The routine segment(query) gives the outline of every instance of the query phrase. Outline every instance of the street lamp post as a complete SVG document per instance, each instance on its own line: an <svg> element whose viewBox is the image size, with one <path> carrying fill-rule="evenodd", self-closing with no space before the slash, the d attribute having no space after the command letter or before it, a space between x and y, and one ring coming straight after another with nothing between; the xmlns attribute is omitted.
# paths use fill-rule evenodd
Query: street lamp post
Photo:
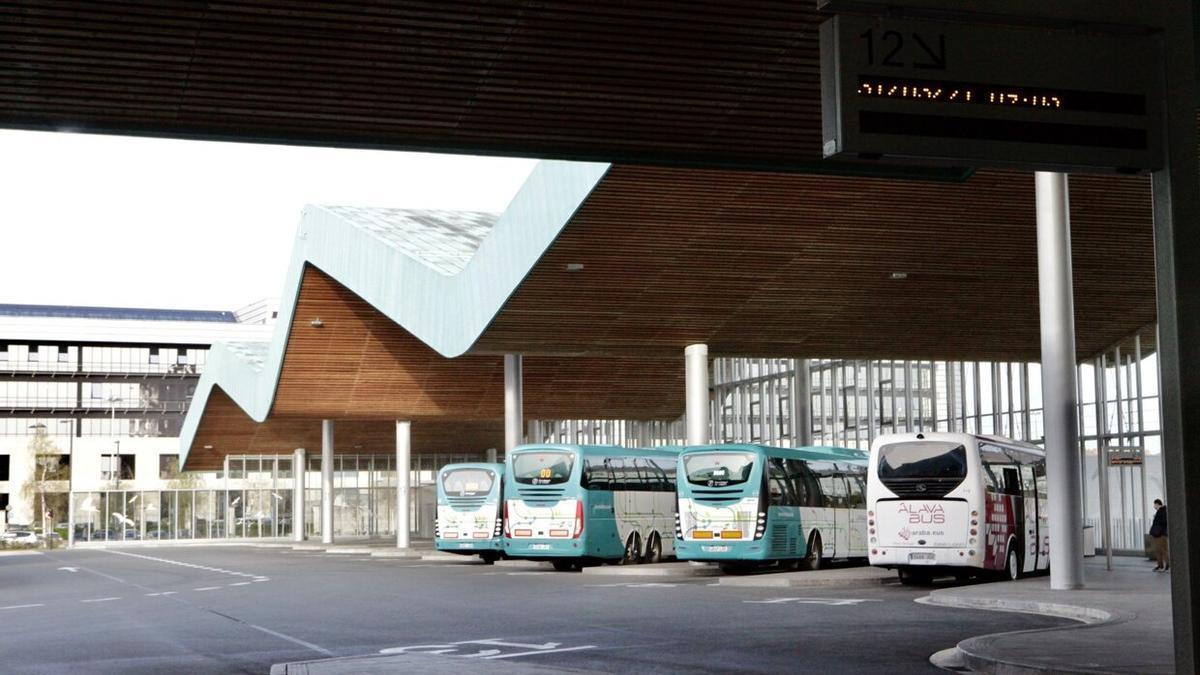
<svg viewBox="0 0 1200 675"><path fill-rule="evenodd" d="M68 533L67 544L69 549L74 546L75 526L74 510L73 489L74 460L73 455L73 442L76 432L77 419L73 418L68 420L59 420L60 424L70 424L69 433L68 472Z"/></svg>

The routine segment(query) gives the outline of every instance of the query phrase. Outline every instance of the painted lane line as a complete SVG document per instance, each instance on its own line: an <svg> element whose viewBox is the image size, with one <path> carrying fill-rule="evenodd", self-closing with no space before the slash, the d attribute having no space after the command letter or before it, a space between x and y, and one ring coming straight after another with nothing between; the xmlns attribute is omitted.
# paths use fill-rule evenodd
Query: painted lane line
<svg viewBox="0 0 1200 675"><path fill-rule="evenodd" d="M79 602L86 603L95 603L119 600L122 598L118 597L104 597L106 598L88 599L82 600Z"/></svg>
<svg viewBox="0 0 1200 675"><path fill-rule="evenodd" d="M6 606L0 607L0 610L7 610L28 608L41 607L45 605L42 603L37 603L35 604L30 604L16 605Z"/></svg>
<svg viewBox="0 0 1200 675"><path fill-rule="evenodd" d="M207 591L218 590L223 587L217 586L211 586L209 587L204 587L194 588L193 591Z"/></svg>
<svg viewBox="0 0 1200 675"><path fill-rule="evenodd" d="M598 647L592 645L587 645L583 646L571 647L566 648L552 649L505 654L493 656L486 656L481 658L488 660L511 658L552 653L557 653L582 650L595 649Z"/></svg>
<svg viewBox="0 0 1200 675"><path fill-rule="evenodd" d="M107 553L143 559L155 562L179 566L187 568L246 578L258 577L267 580L259 575L245 573L180 561L157 557L107 549L100 549Z"/></svg>
<svg viewBox="0 0 1200 675"><path fill-rule="evenodd" d="M834 606L855 606L863 603L872 602L882 602L882 599L846 599L824 598L792 597L784 597L765 600L743 600L744 603L751 604L782 604L786 603L807 604L812 604Z"/></svg>
<svg viewBox="0 0 1200 675"><path fill-rule="evenodd" d="M330 657L336 656L333 652L320 646L291 636L256 625L247 623L248 626L262 632L307 648L314 651Z"/></svg>
<svg viewBox="0 0 1200 675"><path fill-rule="evenodd" d="M251 582L238 582L234 583L228 585L232 587L251 585L250 584Z"/></svg>

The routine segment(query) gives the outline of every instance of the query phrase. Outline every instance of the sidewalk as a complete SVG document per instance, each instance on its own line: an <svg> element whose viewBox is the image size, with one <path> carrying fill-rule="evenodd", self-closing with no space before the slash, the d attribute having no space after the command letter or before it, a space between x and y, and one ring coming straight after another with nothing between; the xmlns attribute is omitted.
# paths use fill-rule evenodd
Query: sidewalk
<svg viewBox="0 0 1200 675"><path fill-rule="evenodd" d="M934 590L924 601L930 604L967 608L1030 612L1073 619L1083 623L1047 630L1004 633L967 639L957 645L965 665L975 671L1017 673L1174 673L1170 590L1170 574L1152 572L1153 564L1142 558L1114 558L1112 572L1106 571L1103 558L1085 561L1085 589L1076 591L1051 591L1048 575L1015 582L990 583Z"/></svg>

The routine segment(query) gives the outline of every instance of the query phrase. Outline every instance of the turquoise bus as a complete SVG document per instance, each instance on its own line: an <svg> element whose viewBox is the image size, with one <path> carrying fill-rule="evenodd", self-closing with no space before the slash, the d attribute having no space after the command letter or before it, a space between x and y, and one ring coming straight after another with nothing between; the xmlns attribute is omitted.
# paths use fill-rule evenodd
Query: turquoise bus
<svg viewBox="0 0 1200 675"><path fill-rule="evenodd" d="M504 490L504 551L508 557L551 561L557 571L566 571L606 561L626 563L656 562L674 553L672 533L675 495L675 470L678 450L633 449L624 447L540 444L520 446L511 453L506 464L508 478Z"/></svg>
<svg viewBox="0 0 1200 675"><path fill-rule="evenodd" d="M865 489L868 452L836 447L809 447L793 449L744 444L689 446L678 456L678 504L676 516L675 548L678 559L717 562L725 572L743 572L767 562L790 568L820 568L828 559L867 557Z"/></svg>
<svg viewBox="0 0 1200 675"><path fill-rule="evenodd" d="M437 550L466 555L478 555L489 565L503 555L501 511L500 507L504 481L505 465L494 463L459 463L446 465L439 471L436 483L437 517L435 524L435 546Z"/></svg>

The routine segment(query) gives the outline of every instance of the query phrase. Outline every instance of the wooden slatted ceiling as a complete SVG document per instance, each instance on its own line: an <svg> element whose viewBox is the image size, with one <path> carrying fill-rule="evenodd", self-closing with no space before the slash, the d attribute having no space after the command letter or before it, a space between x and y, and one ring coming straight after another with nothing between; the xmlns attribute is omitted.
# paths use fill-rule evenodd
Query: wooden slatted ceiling
<svg viewBox="0 0 1200 675"><path fill-rule="evenodd" d="M310 266L305 269L271 417L412 420L498 420L503 418L503 358L491 355L444 358L317 268ZM667 358L566 357L531 354L524 359L524 412L528 419L606 418L613 419L674 419L683 409L683 361L676 353ZM310 322L319 317L324 325L316 329Z"/></svg>
<svg viewBox="0 0 1200 675"><path fill-rule="evenodd" d="M155 3L129 0L83 3L72 0L0 1L0 126L93 130L201 137L668 163L716 162L739 166L791 166L819 161L819 98L815 4L785 1L661 0L651 3L548 3L523 0L480 2L433 0L382 3L365 0L244 0Z"/></svg>
<svg viewBox="0 0 1200 675"><path fill-rule="evenodd" d="M1038 360L1040 354L1033 179L1028 173L983 171L964 183L920 183L863 178L675 169L621 165L613 168L472 349L473 354L496 354L510 351L679 356L684 345L703 341L717 355L1008 360ZM1077 341L1080 357L1091 355L1156 319L1149 180L1135 177L1072 176L1070 180ZM583 272L565 272L567 263L584 263ZM906 273L906 280L890 279L892 272Z"/></svg>
<svg viewBox="0 0 1200 675"><path fill-rule="evenodd" d="M273 417L261 424L256 424L219 388L213 389L185 465L188 470L213 470L223 467L224 457L231 454L290 454L295 448L302 447L311 455L319 455L321 444L321 423L319 419L300 419ZM413 452L417 454L475 452L494 447L503 447L503 421L498 419L485 421L452 421L426 420L412 423L411 431ZM343 454L393 454L395 450L395 426L393 421L371 420L338 420L335 424L335 452Z"/></svg>

